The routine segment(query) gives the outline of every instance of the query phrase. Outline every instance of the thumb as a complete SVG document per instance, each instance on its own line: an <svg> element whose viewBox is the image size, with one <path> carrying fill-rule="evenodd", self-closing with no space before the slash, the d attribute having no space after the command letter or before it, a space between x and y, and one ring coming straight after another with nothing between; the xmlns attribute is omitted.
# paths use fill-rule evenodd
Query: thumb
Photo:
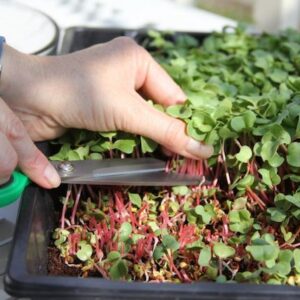
<svg viewBox="0 0 300 300"><path fill-rule="evenodd" d="M3 172L3 177L7 177L13 170L17 162L22 171L30 177L35 182L43 187L48 188L57 187L60 183L60 179L56 171L43 154L39 151L30 138L22 123L0 97L0 112L1 110L0 119L0 151L2 155L0 155L0 173ZM5 161L5 157L9 160L10 161Z"/></svg>
<svg viewBox="0 0 300 300"><path fill-rule="evenodd" d="M127 108L126 120L124 120L121 130L145 136L152 139L171 151L192 159L205 159L209 157L213 154L213 147L197 141L188 136L185 131L186 127L184 122L169 116L164 113L157 110L153 107L147 104L141 96L135 93L135 95L131 95L130 104Z"/></svg>

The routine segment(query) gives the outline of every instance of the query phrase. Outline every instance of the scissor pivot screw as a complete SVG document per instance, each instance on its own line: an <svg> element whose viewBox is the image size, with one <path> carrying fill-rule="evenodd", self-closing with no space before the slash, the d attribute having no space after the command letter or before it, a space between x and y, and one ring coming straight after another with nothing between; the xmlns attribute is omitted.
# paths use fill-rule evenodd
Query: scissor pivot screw
<svg viewBox="0 0 300 300"><path fill-rule="evenodd" d="M71 162L65 161L67 162L62 162L57 166L58 170L63 174L61 175L67 175L73 172L74 168L74 167Z"/></svg>

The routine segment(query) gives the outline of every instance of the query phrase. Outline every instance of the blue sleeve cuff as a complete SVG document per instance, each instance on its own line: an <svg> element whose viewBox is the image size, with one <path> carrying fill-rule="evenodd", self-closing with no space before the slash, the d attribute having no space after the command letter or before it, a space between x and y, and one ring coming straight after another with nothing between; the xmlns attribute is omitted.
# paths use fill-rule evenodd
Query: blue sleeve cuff
<svg viewBox="0 0 300 300"><path fill-rule="evenodd" d="M2 36L0 36L0 61L1 63L1 59L3 50L3 45L6 41L4 37Z"/></svg>
<svg viewBox="0 0 300 300"><path fill-rule="evenodd" d="M3 49L3 45L6 41L4 37L2 36L0 36L0 77L1 79L2 65L2 57Z"/></svg>

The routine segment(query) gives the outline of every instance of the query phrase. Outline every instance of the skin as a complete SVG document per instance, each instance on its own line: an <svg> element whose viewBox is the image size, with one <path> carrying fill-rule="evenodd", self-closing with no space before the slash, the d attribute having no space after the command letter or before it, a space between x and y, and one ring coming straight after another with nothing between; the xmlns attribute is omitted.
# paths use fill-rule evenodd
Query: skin
<svg viewBox="0 0 300 300"><path fill-rule="evenodd" d="M94 46L87 49L63 56L44 57L32 56L21 53L4 44L2 63L3 68L0 83L0 182L8 178L17 165L35 182L45 188L57 187L60 183L59 176L43 154L35 146L33 141L39 141L53 139L63 134L67 128L82 128L97 131L105 131L120 130L146 136L161 144L167 151L174 152L193 159L209 158L213 151L212 147L200 143L185 135L185 123L158 111L146 103L143 98L150 99L165 106L184 102L186 97L180 88L154 60L149 53L130 39L121 37L107 43Z"/></svg>

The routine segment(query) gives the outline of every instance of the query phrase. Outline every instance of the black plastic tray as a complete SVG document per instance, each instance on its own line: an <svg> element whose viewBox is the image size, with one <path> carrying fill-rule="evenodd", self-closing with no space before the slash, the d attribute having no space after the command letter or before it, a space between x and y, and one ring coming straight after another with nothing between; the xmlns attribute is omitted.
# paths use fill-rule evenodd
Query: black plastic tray
<svg viewBox="0 0 300 300"><path fill-rule="evenodd" d="M5 278L5 288L8 293L16 297L29 297L33 299L224 299L271 299L299 299L300 289L296 287L282 286L239 284L224 284L203 282L187 284L124 282L95 278L83 278L51 276L47 275L47 251L50 235L53 229L54 211L53 204L61 190L55 190L50 192L32 185L26 189L23 197L8 268Z"/></svg>
<svg viewBox="0 0 300 300"><path fill-rule="evenodd" d="M111 29L107 28L99 29L100 28L78 27L71 27L65 31L63 41L58 54L65 54L69 53L89 47L98 43L104 43L109 41L117 37L124 36L133 38L137 43L142 44L147 36L147 29L141 30L127 29L115 28ZM189 34L201 41L208 35L207 33L187 32L183 32ZM179 32L175 32L171 37L176 38L176 36L182 34Z"/></svg>
<svg viewBox="0 0 300 300"><path fill-rule="evenodd" d="M288 286L257 285L249 284L224 284L208 282L201 282L190 284L153 283L131 282L112 281L98 278L79 278L64 276L48 276L47 271L47 250L51 233L54 228L54 204L57 200L57 196L63 194L61 189L46 191L32 184L26 189L22 198L21 206L5 281L5 288L8 293L16 297L24 297L34 299L177 299L234 299L245 300L256 299L273 300L285 298L290 299L300 299L300 288ZM104 42L120 35L124 35L131 31L74 28L67 31L62 50L66 52L72 52L99 42ZM135 38L139 41L144 34L134 33ZM201 39L205 35L201 33L197 35Z"/></svg>

